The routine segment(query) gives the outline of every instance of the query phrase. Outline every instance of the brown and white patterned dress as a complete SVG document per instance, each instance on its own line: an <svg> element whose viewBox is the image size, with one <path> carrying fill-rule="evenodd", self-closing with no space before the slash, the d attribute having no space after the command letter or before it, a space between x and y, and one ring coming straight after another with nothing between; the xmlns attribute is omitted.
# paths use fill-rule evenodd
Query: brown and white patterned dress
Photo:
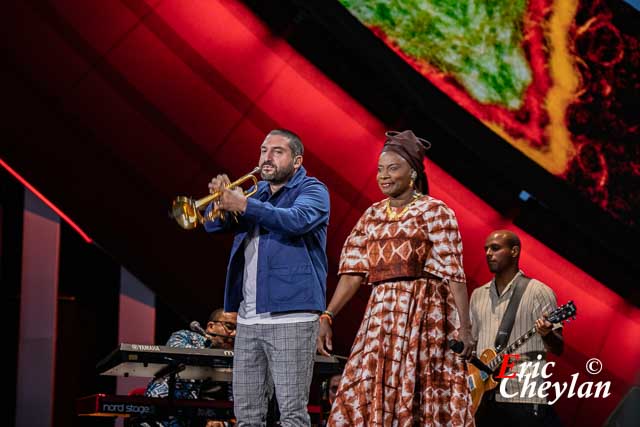
<svg viewBox="0 0 640 427"><path fill-rule="evenodd" d="M462 262L462 244L455 215L443 202L426 195L414 201L399 220L393 221L386 217L386 200L373 204L362 216L345 242L338 272L366 274L366 280L373 288L329 417L327 426L474 426L470 409L471 400L466 381L467 372L465 362L448 348L448 340L457 338L459 320L449 281L466 282Z"/></svg>

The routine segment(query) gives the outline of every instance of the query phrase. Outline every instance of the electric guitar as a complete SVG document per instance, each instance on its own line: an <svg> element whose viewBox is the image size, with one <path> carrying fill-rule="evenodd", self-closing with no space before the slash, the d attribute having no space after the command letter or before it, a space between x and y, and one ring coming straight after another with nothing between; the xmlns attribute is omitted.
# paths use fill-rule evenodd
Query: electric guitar
<svg viewBox="0 0 640 427"><path fill-rule="evenodd" d="M469 374L467 379L472 398L472 414L475 414L485 392L493 389L498 385L498 381L492 376L473 365L468 362L468 368ZM501 365L505 354L512 354L521 346L536 334L536 327L534 326L516 340L499 352L491 348L485 349L478 358L494 373ZM558 323L571 318L575 319L577 311L574 302L570 301L564 305L555 309L547 316L547 320L552 323Z"/></svg>

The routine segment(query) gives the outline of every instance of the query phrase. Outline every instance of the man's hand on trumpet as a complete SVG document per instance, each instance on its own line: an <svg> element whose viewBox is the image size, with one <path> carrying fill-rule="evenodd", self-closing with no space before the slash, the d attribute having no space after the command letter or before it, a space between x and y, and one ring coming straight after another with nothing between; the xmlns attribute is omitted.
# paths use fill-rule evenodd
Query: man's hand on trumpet
<svg viewBox="0 0 640 427"><path fill-rule="evenodd" d="M226 186L230 184L230 180L226 174L221 174L212 179L210 183L208 185L210 195L211 194L220 190L226 187Z"/></svg>
<svg viewBox="0 0 640 427"><path fill-rule="evenodd" d="M223 190L223 194L219 201L219 208L225 211L230 212L243 214L245 212L247 205L247 197L245 196L241 187L237 187L233 189L227 189Z"/></svg>
<svg viewBox="0 0 640 427"><path fill-rule="evenodd" d="M244 195L241 187L237 187L233 189L228 189L226 188L231 182L226 174L221 174L212 179L208 186L211 195L212 194L218 191L224 191L221 197L217 198L215 202L217 210L238 213L244 213L247 205L247 199Z"/></svg>

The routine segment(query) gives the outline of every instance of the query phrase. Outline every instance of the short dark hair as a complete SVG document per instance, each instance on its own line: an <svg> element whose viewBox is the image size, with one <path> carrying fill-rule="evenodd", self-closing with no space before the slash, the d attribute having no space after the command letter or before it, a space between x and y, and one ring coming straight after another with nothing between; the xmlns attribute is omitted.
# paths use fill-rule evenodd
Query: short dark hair
<svg viewBox="0 0 640 427"><path fill-rule="evenodd" d="M516 246L521 248L521 242L519 238L515 233L511 232L506 234L506 240L507 242L510 246L512 248Z"/></svg>
<svg viewBox="0 0 640 427"><path fill-rule="evenodd" d="M224 313L224 309L222 308L218 308L211 313L209 317L209 322L213 322L219 320L219 319Z"/></svg>
<svg viewBox="0 0 640 427"><path fill-rule="evenodd" d="M291 149L293 157L300 156L304 155L304 147L300 138L298 135L291 131L286 129L275 129L271 131L267 136L277 135L282 136L288 139L290 149Z"/></svg>

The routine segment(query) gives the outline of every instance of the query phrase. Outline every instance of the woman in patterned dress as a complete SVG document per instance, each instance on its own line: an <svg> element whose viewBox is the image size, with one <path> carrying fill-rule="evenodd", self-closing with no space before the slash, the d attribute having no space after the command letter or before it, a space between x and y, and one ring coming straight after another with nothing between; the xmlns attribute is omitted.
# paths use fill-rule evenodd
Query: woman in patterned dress
<svg viewBox="0 0 640 427"><path fill-rule="evenodd" d="M344 244L339 267L340 280L326 312L320 319L318 351L326 356L332 348L331 320L364 283L372 285L372 291L329 417L327 426L474 426L470 410L471 400L466 381L467 370L464 358L448 349L448 340L460 340L465 344L463 357L471 353L471 338L466 281L462 263L462 245L455 214L443 202L429 196L423 160L429 142L415 136L412 131L386 132L387 140L379 158L377 179L380 189L388 198L370 206L358 221Z"/></svg>

